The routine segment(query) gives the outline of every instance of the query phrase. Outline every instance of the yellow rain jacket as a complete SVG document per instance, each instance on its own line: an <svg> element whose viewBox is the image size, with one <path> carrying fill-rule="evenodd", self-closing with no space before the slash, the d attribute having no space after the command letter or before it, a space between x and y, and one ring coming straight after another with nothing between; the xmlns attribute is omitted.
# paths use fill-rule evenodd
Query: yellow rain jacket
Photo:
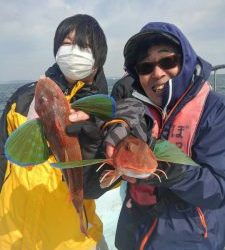
<svg viewBox="0 0 225 250"><path fill-rule="evenodd" d="M30 103L33 98L34 90L34 83L21 88L16 92L8 103L8 108L6 107L7 112L3 115L1 123L5 122L7 131L0 131L1 135L1 147L0 176L4 175L2 189L0 195L0 250L86 250L95 249L96 245L102 238L102 224L95 212L95 204L94 200L85 200L84 203L88 224L88 232L89 238L85 237L80 231L79 219L77 213L70 200L66 182L62 180L62 175L61 171L50 167L49 162L54 161L54 157L50 157L47 163L30 168L24 168L7 162L6 172L3 171L3 166L5 162L3 150L3 143L6 136L5 133L9 134L19 126L26 121L26 117L20 113L27 113L28 109L23 103L25 99ZM82 84L77 84L71 92L69 99L82 87Z"/></svg>

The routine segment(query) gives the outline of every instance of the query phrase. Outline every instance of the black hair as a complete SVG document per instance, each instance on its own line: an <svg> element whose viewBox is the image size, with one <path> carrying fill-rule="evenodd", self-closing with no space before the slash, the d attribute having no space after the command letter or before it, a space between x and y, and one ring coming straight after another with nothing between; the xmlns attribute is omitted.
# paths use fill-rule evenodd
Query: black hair
<svg viewBox="0 0 225 250"><path fill-rule="evenodd" d="M97 68L101 68L104 64L106 59L107 51L107 47L106 38L104 33L102 29L96 20L92 17L88 15L84 14L78 14L73 16L72 16L65 19L60 23L56 30L54 40L54 56L56 56L58 49L62 45L65 38L71 32L75 31L75 38L72 44L77 44L81 48L91 48L95 62L94 66Z"/></svg>
<svg viewBox="0 0 225 250"><path fill-rule="evenodd" d="M135 38L135 40L128 42L126 46L124 51L125 63L124 62L125 67L128 71L131 74L136 78L138 77L136 73L135 68L136 64L141 61L147 56L148 52L148 51L152 46L159 45L170 45L174 48L176 53L182 57L182 49L180 45L176 43L171 39L160 34L150 34L142 37L142 36ZM181 61L182 63L182 58Z"/></svg>

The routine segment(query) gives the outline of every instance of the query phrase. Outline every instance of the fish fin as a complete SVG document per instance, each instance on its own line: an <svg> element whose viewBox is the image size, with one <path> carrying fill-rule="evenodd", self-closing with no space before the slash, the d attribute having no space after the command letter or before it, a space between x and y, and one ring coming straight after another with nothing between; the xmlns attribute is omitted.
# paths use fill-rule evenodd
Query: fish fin
<svg viewBox="0 0 225 250"><path fill-rule="evenodd" d="M88 223L87 218L85 213L85 209L83 205L79 204L79 202L82 202L83 203L83 198L82 201L81 200L79 196L77 196L77 194L72 193L68 194L70 195L70 199L68 200L72 201L77 213L78 213L79 217L80 225L80 230L85 236L89 237L87 232L88 228Z"/></svg>
<svg viewBox="0 0 225 250"><path fill-rule="evenodd" d="M102 188L106 188L110 186L117 180L121 177L121 174L114 170L104 170L100 178L100 187Z"/></svg>
<svg viewBox="0 0 225 250"><path fill-rule="evenodd" d="M83 160L77 161L65 162L61 162L51 163L51 166L55 168L65 169L72 168L81 167L91 165L93 165L104 162L107 160L105 159L93 159L89 160Z"/></svg>
<svg viewBox="0 0 225 250"><path fill-rule="evenodd" d="M86 212L82 211L84 212L79 212L80 224L80 230L85 236L89 237L87 231L88 227L87 229L87 226L85 226L84 219L84 215L82 215Z"/></svg>
<svg viewBox="0 0 225 250"><path fill-rule="evenodd" d="M9 161L18 165L26 167L26 166L37 165L44 162L48 159L49 155L49 150L46 139L44 135L43 127L39 119L33 119L35 120L30 120L26 122L22 125L17 128L8 138L5 144L5 148L4 149L6 157Z"/></svg>
<svg viewBox="0 0 225 250"><path fill-rule="evenodd" d="M200 166L195 162L186 154L179 148L174 144L173 144L166 140L157 140L153 151L158 161L162 161L180 164L185 164L195 166Z"/></svg>
<svg viewBox="0 0 225 250"><path fill-rule="evenodd" d="M79 200L81 199L75 195L71 193L69 193L69 202L73 202L73 204L79 216L80 226L80 230L85 236L89 237L87 232L88 228L88 223L87 218L85 214L84 206L80 206L76 203ZM76 199L76 202L75 201Z"/></svg>
<svg viewBox="0 0 225 250"><path fill-rule="evenodd" d="M94 115L98 117L103 120L106 120L114 117L115 116L116 104L115 100L111 97L107 95L101 94L95 94L97 95L93 95L82 98L72 103L71 106L72 108L81 110L89 114Z"/></svg>

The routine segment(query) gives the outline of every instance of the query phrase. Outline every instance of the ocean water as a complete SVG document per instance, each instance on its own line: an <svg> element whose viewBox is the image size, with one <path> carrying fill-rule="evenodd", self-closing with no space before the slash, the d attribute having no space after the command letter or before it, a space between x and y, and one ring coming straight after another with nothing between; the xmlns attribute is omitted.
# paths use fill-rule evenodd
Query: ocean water
<svg viewBox="0 0 225 250"><path fill-rule="evenodd" d="M1 80L0 83L0 117L9 97L16 91L16 89L25 84L32 81L20 81L6 82L1 84ZM225 74L218 74L217 77L217 87L216 91L221 93L225 94ZM109 93L110 93L114 84L118 79L119 78L109 78L107 79L108 83ZM210 81L213 83L213 77L211 77ZM212 85L213 87L213 84Z"/></svg>

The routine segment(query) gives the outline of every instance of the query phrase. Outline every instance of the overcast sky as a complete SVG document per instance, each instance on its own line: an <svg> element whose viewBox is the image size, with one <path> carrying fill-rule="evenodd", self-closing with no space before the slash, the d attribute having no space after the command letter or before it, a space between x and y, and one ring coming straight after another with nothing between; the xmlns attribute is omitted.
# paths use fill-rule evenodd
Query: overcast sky
<svg viewBox="0 0 225 250"><path fill-rule="evenodd" d="M59 23L65 18L72 15L80 13L91 15L96 18L106 34L108 45L108 54L106 63L104 68L107 77L119 77L123 75L123 48L126 42L129 38L140 30L142 26L151 21L164 21L173 23L179 27L189 39L194 48L199 55L213 64L225 64L225 0L117 0L94 0L90 1L82 0L0 0L0 81L21 80L34 80L44 73L47 68L54 63L53 50L53 40L55 31Z"/></svg>

